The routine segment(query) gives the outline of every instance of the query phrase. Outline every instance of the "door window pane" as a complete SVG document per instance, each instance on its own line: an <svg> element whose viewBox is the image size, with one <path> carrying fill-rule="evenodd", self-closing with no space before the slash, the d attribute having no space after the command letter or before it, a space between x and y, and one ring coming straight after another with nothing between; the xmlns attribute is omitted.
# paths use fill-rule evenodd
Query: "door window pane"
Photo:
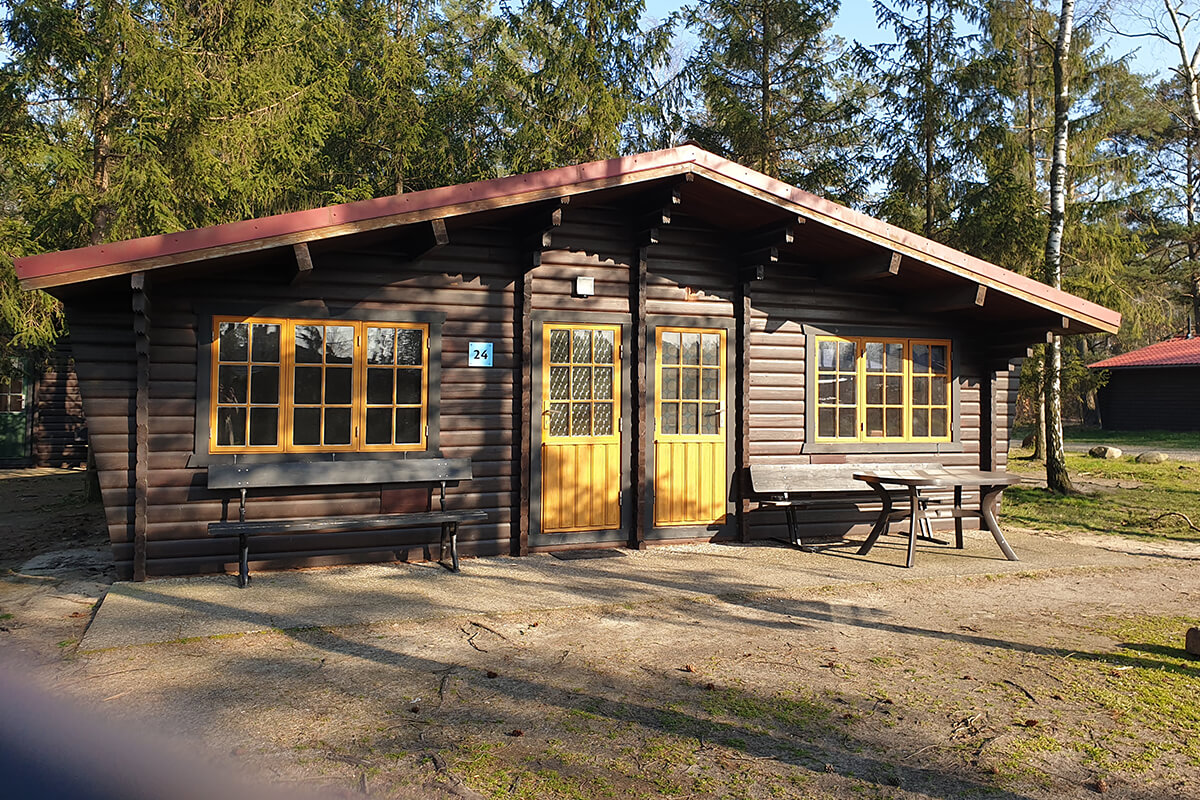
<svg viewBox="0 0 1200 800"><path fill-rule="evenodd" d="M663 368L662 373L662 395L663 399L679 399L680 386L679 369L675 368Z"/></svg>
<svg viewBox="0 0 1200 800"><path fill-rule="evenodd" d="M696 369L685 369L682 370L682 397L685 399L699 399L699 376L700 370Z"/></svg>
<svg viewBox="0 0 1200 800"><path fill-rule="evenodd" d="M552 436L567 436L569 433L569 403L552 403L550 409L549 434Z"/></svg>
<svg viewBox="0 0 1200 800"><path fill-rule="evenodd" d="M683 333L681 338L682 340L682 363L686 365L700 365L700 334L696 333Z"/></svg>
<svg viewBox="0 0 1200 800"><path fill-rule="evenodd" d="M598 436L609 435L613 433L613 405L610 403L596 403L594 406L594 434Z"/></svg>
<svg viewBox="0 0 1200 800"><path fill-rule="evenodd" d="M662 333L661 360L663 364L680 364L680 333L667 331Z"/></svg>
<svg viewBox="0 0 1200 800"><path fill-rule="evenodd" d="M703 374L701 392L701 397L704 399L715 400L719 398L719 369L704 369Z"/></svg>
<svg viewBox="0 0 1200 800"><path fill-rule="evenodd" d="M699 403L681 403L680 433L684 435L694 435L699 433Z"/></svg>
<svg viewBox="0 0 1200 800"><path fill-rule="evenodd" d="M566 330L557 330L551 330L549 354L551 363L567 363L570 359L570 332Z"/></svg>
<svg viewBox="0 0 1200 800"><path fill-rule="evenodd" d="M720 362L720 355L719 351L720 339L720 334L702 334L702 363L705 365L717 366Z"/></svg>
<svg viewBox="0 0 1200 800"><path fill-rule="evenodd" d="M579 364L584 364L591 363L592 357L591 340L592 342L592 331L584 329L577 329L572 332L572 348L571 357L572 363Z"/></svg>
<svg viewBox="0 0 1200 800"><path fill-rule="evenodd" d="M594 361L598 364L610 364L614 363L614 336L612 331L601 330L595 332L594 355Z"/></svg>
<svg viewBox="0 0 1200 800"><path fill-rule="evenodd" d="M561 366L555 366L550 368L550 398L556 400L564 400L569 398L569 367Z"/></svg>
<svg viewBox="0 0 1200 800"><path fill-rule="evenodd" d="M571 436L587 436L591 435L591 403L575 403L571 405Z"/></svg>
<svg viewBox="0 0 1200 800"><path fill-rule="evenodd" d="M612 399L613 395L613 390L614 372L612 367L596 367L594 370L594 398L598 400L605 400Z"/></svg>
<svg viewBox="0 0 1200 800"><path fill-rule="evenodd" d="M702 403L701 428L701 434L714 435L719 433L720 417L720 405L716 403Z"/></svg>
<svg viewBox="0 0 1200 800"><path fill-rule="evenodd" d="M668 435L677 435L679 432L679 405L676 403L663 403L661 407L661 419L662 433Z"/></svg>
<svg viewBox="0 0 1200 800"><path fill-rule="evenodd" d="M587 400L591 399L592 383L592 371L590 367L572 367L572 400Z"/></svg>

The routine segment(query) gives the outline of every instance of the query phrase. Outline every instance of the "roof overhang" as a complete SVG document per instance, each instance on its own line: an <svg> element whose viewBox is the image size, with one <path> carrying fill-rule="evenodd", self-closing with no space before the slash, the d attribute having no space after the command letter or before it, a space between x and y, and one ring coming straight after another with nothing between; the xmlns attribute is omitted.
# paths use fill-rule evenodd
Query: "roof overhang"
<svg viewBox="0 0 1200 800"><path fill-rule="evenodd" d="M934 267L999 294L1007 295L1062 317L1055 330L1116 332L1121 322L1119 313L827 200L688 144L676 148L532 173L422 191L23 258L15 262L22 288L44 289L388 228L454 217L686 175L721 184L797 216Z"/></svg>

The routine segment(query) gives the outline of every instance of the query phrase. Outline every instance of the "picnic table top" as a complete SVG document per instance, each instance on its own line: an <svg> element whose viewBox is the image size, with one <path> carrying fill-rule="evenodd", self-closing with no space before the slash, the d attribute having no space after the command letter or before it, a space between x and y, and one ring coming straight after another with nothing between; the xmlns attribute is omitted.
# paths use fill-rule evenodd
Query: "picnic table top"
<svg viewBox="0 0 1200 800"><path fill-rule="evenodd" d="M986 471L969 468L954 468L934 467L910 468L901 467L894 470L877 468L855 472L853 478L870 483L882 483L909 486L998 486L1019 484L1024 480L1021 476L1002 471Z"/></svg>

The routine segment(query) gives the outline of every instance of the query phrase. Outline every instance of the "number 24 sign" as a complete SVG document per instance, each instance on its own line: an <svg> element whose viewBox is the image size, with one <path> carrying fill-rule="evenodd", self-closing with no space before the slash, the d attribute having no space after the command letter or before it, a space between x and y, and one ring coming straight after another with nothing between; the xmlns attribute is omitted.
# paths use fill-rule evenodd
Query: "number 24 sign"
<svg viewBox="0 0 1200 800"><path fill-rule="evenodd" d="M469 342L469 349L468 366L475 367L491 367L493 364L493 342Z"/></svg>

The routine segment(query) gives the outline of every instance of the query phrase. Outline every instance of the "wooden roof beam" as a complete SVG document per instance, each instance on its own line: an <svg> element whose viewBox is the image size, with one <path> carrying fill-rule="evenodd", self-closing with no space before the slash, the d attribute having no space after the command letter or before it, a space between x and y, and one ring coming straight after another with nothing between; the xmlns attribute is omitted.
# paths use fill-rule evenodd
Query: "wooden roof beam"
<svg viewBox="0 0 1200 800"><path fill-rule="evenodd" d="M694 174L689 172L684 174L681 178L670 183L668 187L659 191L651 191L647 193L648 199L645 205L646 211L642 216L641 227L648 231L671 224L672 212L682 206L682 189L684 185L694 180Z"/></svg>
<svg viewBox="0 0 1200 800"><path fill-rule="evenodd" d="M843 284L875 280L892 277L899 274L902 258L901 254L897 252L889 252L869 257L838 266L826 266L824 270L825 279L831 283Z"/></svg>
<svg viewBox="0 0 1200 800"><path fill-rule="evenodd" d="M903 302L903 308L906 312L927 313L937 313L978 309L984 306L987 287L981 284L973 284L968 286L939 292L935 292L912 298Z"/></svg>
<svg viewBox="0 0 1200 800"><path fill-rule="evenodd" d="M293 284L297 283L311 276L314 268L310 252L307 243L298 243L293 246L296 265L296 271L291 280Z"/></svg>
<svg viewBox="0 0 1200 800"><path fill-rule="evenodd" d="M562 225L564 207L570 204L570 196L563 196L543 205L532 215L528 219L528 227L533 228L533 233L528 236L523 248L530 252L530 265L535 267L541 265L541 257L543 252L553 248L554 230Z"/></svg>
<svg viewBox="0 0 1200 800"><path fill-rule="evenodd" d="M738 248L745 252L757 251L769 247L777 247L794 243L796 228L806 221L801 217L795 217L780 223L771 224L737 237Z"/></svg>

